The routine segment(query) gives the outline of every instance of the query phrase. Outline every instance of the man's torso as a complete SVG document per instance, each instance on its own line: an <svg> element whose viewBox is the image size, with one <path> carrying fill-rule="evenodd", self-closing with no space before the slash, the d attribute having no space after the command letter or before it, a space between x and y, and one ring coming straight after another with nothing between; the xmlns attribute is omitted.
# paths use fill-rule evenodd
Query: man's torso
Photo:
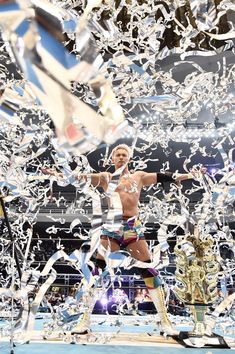
<svg viewBox="0 0 235 354"><path fill-rule="evenodd" d="M122 204L123 212L123 216L126 217L138 216L139 211L138 206L140 194L142 188L141 177L141 172L138 171L134 173L128 173L121 176L118 182L117 189L114 191L118 193ZM112 174L108 173L102 173L103 178L102 182L102 186L105 192L108 188L108 185L112 178Z"/></svg>

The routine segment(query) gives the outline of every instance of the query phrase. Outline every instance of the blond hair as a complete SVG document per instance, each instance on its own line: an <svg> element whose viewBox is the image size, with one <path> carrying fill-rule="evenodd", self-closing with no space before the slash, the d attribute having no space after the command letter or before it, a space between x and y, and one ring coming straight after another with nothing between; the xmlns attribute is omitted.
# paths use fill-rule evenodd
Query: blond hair
<svg viewBox="0 0 235 354"><path fill-rule="evenodd" d="M111 157L113 157L117 150L122 149L126 150L128 154L129 158L131 155L131 150L129 146L125 144L120 144L116 146L115 146L112 151L111 153Z"/></svg>

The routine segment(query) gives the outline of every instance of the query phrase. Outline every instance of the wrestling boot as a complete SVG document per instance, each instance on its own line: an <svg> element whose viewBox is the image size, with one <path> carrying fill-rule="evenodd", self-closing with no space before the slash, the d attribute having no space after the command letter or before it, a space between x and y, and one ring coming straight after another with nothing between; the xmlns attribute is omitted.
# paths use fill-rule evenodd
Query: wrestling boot
<svg viewBox="0 0 235 354"><path fill-rule="evenodd" d="M73 329L71 332L71 335L82 335L87 334L91 332L91 327L90 322L91 312L88 310L86 310L80 317L77 324Z"/></svg>
<svg viewBox="0 0 235 354"><path fill-rule="evenodd" d="M164 292L162 286L160 286L154 289L148 289L151 298L157 310L161 323L161 329L160 334L163 334L169 336L177 336L179 335L179 331L178 331L174 328L173 327L171 322L168 317L165 303L165 299Z"/></svg>
<svg viewBox="0 0 235 354"><path fill-rule="evenodd" d="M98 299L98 295L99 289L93 288L91 288L87 294L83 296L82 300L83 304L83 308L81 316L80 316L76 325L71 331L71 335L78 335L87 334L91 332L91 315L96 302Z"/></svg>

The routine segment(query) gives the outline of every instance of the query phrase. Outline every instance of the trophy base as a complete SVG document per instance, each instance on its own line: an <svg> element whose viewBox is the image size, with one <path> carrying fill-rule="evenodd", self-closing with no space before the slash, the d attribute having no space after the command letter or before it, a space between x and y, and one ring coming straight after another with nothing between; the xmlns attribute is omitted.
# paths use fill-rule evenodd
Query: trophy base
<svg viewBox="0 0 235 354"><path fill-rule="evenodd" d="M191 335L190 332L186 332L182 331L183 332L180 332L178 337L178 341L186 347L203 348L201 347L214 348L218 348L231 349L231 347L222 336L213 333L212 336L204 335L203 336Z"/></svg>

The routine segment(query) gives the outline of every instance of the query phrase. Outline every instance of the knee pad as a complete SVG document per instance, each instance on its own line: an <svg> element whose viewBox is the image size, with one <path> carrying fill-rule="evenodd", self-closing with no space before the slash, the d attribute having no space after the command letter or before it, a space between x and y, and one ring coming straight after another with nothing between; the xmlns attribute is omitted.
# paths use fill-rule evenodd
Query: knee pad
<svg viewBox="0 0 235 354"><path fill-rule="evenodd" d="M160 278L159 273L156 269L152 268L138 268L139 273L140 273L144 280L147 287L147 288L152 289L158 288L158 287L162 285L161 279ZM144 262L151 263L151 260L148 260Z"/></svg>
<svg viewBox="0 0 235 354"><path fill-rule="evenodd" d="M152 275L152 277L144 278L144 282L145 282L147 288L150 289L155 289L162 285L161 279L160 279L159 275L155 276Z"/></svg>

